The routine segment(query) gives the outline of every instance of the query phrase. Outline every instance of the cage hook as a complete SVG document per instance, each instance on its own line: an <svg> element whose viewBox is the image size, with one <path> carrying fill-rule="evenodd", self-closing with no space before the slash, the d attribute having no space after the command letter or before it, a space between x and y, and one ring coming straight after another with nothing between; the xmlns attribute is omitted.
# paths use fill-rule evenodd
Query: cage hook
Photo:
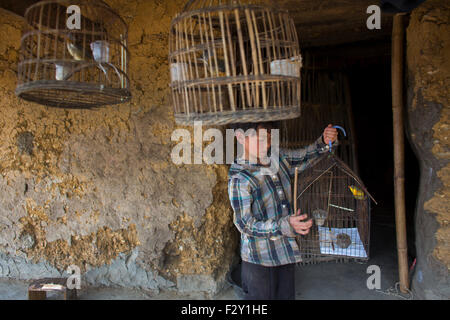
<svg viewBox="0 0 450 320"><path fill-rule="evenodd" d="M345 137L347 137L347 135L345 129L343 127L336 125L334 126L333 127L333 128L341 130ZM333 142L329 141L329 151L331 154L332 150L332 143Z"/></svg>

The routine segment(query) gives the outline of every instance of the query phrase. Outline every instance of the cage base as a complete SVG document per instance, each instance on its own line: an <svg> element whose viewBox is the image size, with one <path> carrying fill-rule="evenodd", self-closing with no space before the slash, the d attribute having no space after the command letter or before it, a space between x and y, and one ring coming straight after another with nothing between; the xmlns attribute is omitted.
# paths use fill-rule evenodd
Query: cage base
<svg viewBox="0 0 450 320"><path fill-rule="evenodd" d="M31 82L17 86L16 91L17 96L25 100L38 103L47 106L52 107L78 109L89 109L109 105L125 103L131 99L131 93L128 89L122 88L113 88L102 85L68 81L49 81L37 81Z"/></svg>
<svg viewBox="0 0 450 320"><path fill-rule="evenodd" d="M353 263L351 262L360 263L366 263L370 259L368 258L349 257L345 256L315 256L313 257L303 257L301 262L298 262L297 265L303 266L322 263Z"/></svg>
<svg viewBox="0 0 450 320"><path fill-rule="evenodd" d="M200 113L176 114L175 117L177 124L182 125L194 125L194 122L202 122L203 125L224 125L234 123L257 122L276 121L295 118L301 116L301 110L300 106L294 106L292 107L288 107L277 109L270 109L266 110L260 109L254 109L235 111L228 111L213 113Z"/></svg>

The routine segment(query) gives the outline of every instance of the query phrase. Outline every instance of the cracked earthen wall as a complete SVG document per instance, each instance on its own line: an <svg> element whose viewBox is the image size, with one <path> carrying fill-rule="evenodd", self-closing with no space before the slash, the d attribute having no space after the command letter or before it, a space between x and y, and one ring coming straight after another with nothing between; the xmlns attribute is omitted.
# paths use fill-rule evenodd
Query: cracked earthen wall
<svg viewBox="0 0 450 320"><path fill-rule="evenodd" d="M107 3L124 18L129 28L128 44L131 55L129 70L133 97L130 103L91 111L55 109L24 101L15 96L16 75L23 19L9 12L0 9L0 143L0 277L26 279L63 275L68 266L75 264L80 267L87 283L139 287L157 291L164 288L172 288L186 292L192 291L217 292L235 255L238 238L232 222L232 212L227 195L227 166L187 165L175 166L170 159L171 150L176 143L171 141L171 134L177 127L174 121L169 89L168 46L168 32L171 20L181 9L185 1L139 1L111 0Z"/></svg>
<svg viewBox="0 0 450 320"><path fill-rule="evenodd" d="M407 32L408 107L409 135L421 164L421 183L416 212L416 231L417 265L413 281L413 288L419 298L438 299L450 299L450 282L448 276L450 265L450 230L449 226L450 216L450 2L443 0L428 0L412 12Z"/></svg>

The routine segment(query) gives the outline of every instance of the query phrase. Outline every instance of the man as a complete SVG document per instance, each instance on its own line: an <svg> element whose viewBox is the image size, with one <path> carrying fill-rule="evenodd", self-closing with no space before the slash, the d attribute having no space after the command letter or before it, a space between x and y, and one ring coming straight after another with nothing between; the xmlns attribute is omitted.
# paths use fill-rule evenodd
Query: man
<svg viewBox="0 0 450 320"><path fill-rule="evenodd" d="M307 214L294 213L291 203L291 180L296 166L303 171L321 154L329 151L329 141L336 147L337 143L337 131L331 124L326 128L321 136L312 145L296 150L286 150L280 149L279 159L279 170L271 175L267 174L268 158L273 160L273 156L267 157L271 152L271 130L276 129L278 122L263 122L261 123L246 123L232 125L238 142L242 147L244 154L239 156L231 167L229 173L228 187L229 197L234 213L234 223L241 234L242 286L246 299L250 300L295 299L295 289L294 268L296 263L301 261L300 251L295 240L296 235L307 235L312 225L312 221Z"/></svg>

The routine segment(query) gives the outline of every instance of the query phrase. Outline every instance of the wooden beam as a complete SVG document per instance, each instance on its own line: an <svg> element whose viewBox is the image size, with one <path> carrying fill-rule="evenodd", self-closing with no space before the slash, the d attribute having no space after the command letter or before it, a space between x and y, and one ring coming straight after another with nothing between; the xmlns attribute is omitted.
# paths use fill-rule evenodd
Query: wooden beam
<svg viewBox="0 0 450 320"><path fill-rule="evenodd" d="M400 285L400 289L402 293L407 293L409 289L408 265L407 254L407 247L405 207L404 164L405 159L404 148L404 134L403 111L404 102L403 99L403 91L404 39L404 31L403 14L396 14L394 18L392 37L392 99L393 121L394 155L394 180L395 212L397 242L398 262Z"/></svg>
<svg viewBox="0 0 450 320"><path fill-rule="evenodd" d="M385 38L381 39L377 41L364 41L348 43L336 46L316 47L310 47L304 51L313 55L317 58L321 57L323 58L330 59L331 57L348 58L370 57L391 56L392 52L391 47L391 33L389 36Z"/></svg>
<svg viewBox="0 0 450 320"><path fill-rule="evenodd" d="M348 43L364 41L378 41L386 38L390 38L392 29L392 17L384 17L381 22L382 29L376 30L369 30L366 25L366 21L363 16L356 19L340 20L342 21L334 20L329 23L326 21L318 21L312 24L310 23L296 23L296 27L299 35L300 44L302 48L307 47L330 45L338 45Z"/></svg>
<svg viewBox="0 0 450 320"><path fill-rule="evenodd" d="M0 3L0 7L7 10L12 12L20 16L24 17L25 12L28 7L38 2L38 0L19 0L21 1L15 0L1 0Z"/></svg>

